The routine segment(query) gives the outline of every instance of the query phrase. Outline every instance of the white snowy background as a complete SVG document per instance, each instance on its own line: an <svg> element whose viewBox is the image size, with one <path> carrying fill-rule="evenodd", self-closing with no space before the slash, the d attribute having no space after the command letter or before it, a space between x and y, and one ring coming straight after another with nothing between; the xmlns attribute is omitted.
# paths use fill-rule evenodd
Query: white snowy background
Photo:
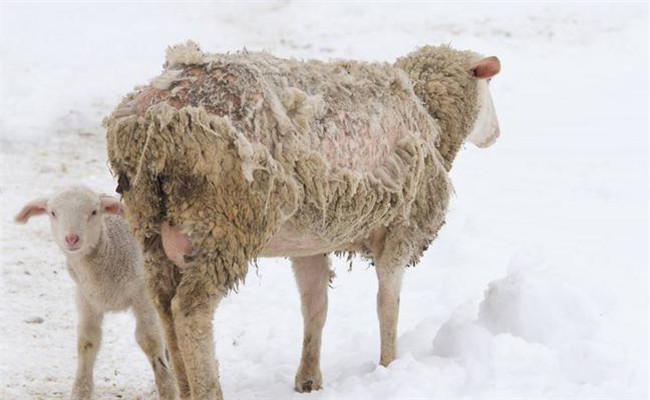
<svg viewBox="0 0 650 400"><path fill-rule="evenodd" d="M2 3L1 25L1 164L0 399L67 399L74 375L76 354L73 285L65 270L64 259L51 240L47 219L34 219L26 226L16 226L11 219L25 201L48 194L70 182L81 182L112 194L115 184L108 171L101 121L126 92L160 73L166 46L191 38L211 52L263 49L284 57L329 59L342 58L390 62L420 45L447 43L501 58L503 72L490 84L503 134L494 147L482 151L468 145L459 156L451 173L456 190L447 224L418 267L408 270L403 287L399 332L399 358L387 368L378 366L379 339L375 308L376 279L373 269L357 258L350 273L344 260L334 260L337 276L330 294L330 308L323 343L324 390L304 396L293 392L291 383L299 361L302 327L298 295L287 259L263 259L238 293L227 297L215 315L216 347L226 399L448 399L557 398L590 399L640 399L648 397L648 3L374 3L38 3ZM114 314L105 320L104 339L95 374L95 399L155 399L152 371L133 338L134 319L128 314ZM44 318L41 324L25 322L38 317Z"/></svg>

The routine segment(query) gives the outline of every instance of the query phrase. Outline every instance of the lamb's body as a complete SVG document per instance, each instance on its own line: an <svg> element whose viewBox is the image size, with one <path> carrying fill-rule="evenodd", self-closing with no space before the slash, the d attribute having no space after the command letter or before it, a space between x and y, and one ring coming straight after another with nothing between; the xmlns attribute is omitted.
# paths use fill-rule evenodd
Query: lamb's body
<svg viewBox="0 0 650 400"><path fill-rule="evenodd" d="M78 291L91 306L99 312L106 312L125 311L132 307L151 302L144 294L146 289L142 255L137 251L138 245L130 234L128 224L121 216L105 215L104 220L104 229L95 249L88 254L78 255L68 255L67 260L67 265L70 275L77 285Z"/></svg>
<svg viewBox="0 0 650 400"><path fill-rule="evenodd" d="M62 190L50 199L42 198L28 203L18 215L15 220L24 224L32 215L49 214L54 239L66 256L68 272L76 284L76 301L78 313L77 362L77 372L71 395L71 400L90 400L92 395L94 366L101 342L103 317L105 313L131 310L136 319L136 339L152 366L161 400L177 400L178 392L173 372L165 348L159 320L147 291L143 258L139 245L129 231L129 227L123 216L119 200L106 196L101 196L82 186Z"/></svg>
<svg viewBox="0 0 650 400"><path fill-rule="evenodd" d="M211 317L220 298L245 277L248 264L253 258L268 256L291 256L303 301L305 336L302 363L295 381L299 391L320 388L319 354L320 334L325 317L327 283L331 274L324 253L358 251L374 260L380 282L378 300L382 338L382 364L387 365L395 356L395 332L402 268L417 260L443 224L451 190L447 170L478 115L478 90L469 69L477 54L430 47L399 61L400 66L342 61L330 63L278 59L267 54L249 53L205 55L192 44L170 49L166 71L149 85L129 95L107 121L109 158L129 209L127 215L148 256L150 283L157 286L159 312L176 323L168 327L168 338L193 365L187 371L194 400L220 398L211 339ZM193 254L173 255L185 233ZM179 287L172 283L178 271L166 256L185 269ZM186 337L197 330L207 333L199 339ZM187 393L187 385L180 376L182 392ZM173 287L163 287L162 278Z"/></svg>

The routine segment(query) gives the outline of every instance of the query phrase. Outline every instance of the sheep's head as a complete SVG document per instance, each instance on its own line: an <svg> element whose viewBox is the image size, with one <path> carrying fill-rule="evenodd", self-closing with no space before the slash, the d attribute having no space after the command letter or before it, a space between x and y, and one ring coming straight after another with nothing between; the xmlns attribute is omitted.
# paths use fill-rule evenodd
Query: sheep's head
<svg viewBox="0 0 650 400"><path fill-rule="evenodd" d="M84 186L77 186L62 190L50 198L40 198L27 203L14 219L19 223L26 223L30 217L48 214L54 239L58 246L67 254L86 254L96 246L102 233L103 226L102 219L104 214L122 214L121 204L118 199L108 196L99 195Z"/></svg>
<svg viewBox="0 0 650 400"><path fill-rule="evenodd" d="M443 132L443 152L448 149L453 153L464 140L481 147L486 147L494 143L499 134L498 124L487 82L500 71L500 63L497 57L484 57L474 52L454 50L448 46L425 46L396 61L396 66L404 70L413 82L413 90L428 111L439 123Z"/></svg>
<svg viewBox="0 0 650 400"><path fill-rule="evenodd" d="M478 114L474 122L473 127L466 140L482 148L488 147L496 141L500 133L498 121L489 89L489 83L492 77L499 73L500 69L500 62L497 57L491 56L492 57L483 58L470 67L471 72L476 81L478 89Z"/></svg>

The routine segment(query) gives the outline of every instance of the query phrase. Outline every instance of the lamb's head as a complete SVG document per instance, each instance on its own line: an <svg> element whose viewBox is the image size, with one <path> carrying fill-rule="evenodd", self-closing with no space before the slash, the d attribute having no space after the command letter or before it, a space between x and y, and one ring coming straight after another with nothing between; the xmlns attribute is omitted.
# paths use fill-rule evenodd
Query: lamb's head
<svg viewBox="0 0 650 400"><path fill-rule="evenodd" d="M19 223L25 223L33 216L48 214L50 219L52 234L57 245L67 254L85 254L92 250L98 244L103 228L103 215L108 214L122 214L122 209L119 200L109 196L100 195L83 186L73 186L60 191L50 198L38 198L26 204L14 219Z"/></svg>
<svg viewBox="0 0 650 400"><path fill-rule="evenodd" d="M455 145L467 141L481 147L486 147L494 143L499 135L499 128L497 119L489 89L489 82L500 70L500 63L497 57L485 57L470 51L459 51L446 46L425 46L396 61L396 66L406 71L413 82L413 90L432 116L438 120L444 135L443 139L448 141L447 145L457 150Z"/></svg>

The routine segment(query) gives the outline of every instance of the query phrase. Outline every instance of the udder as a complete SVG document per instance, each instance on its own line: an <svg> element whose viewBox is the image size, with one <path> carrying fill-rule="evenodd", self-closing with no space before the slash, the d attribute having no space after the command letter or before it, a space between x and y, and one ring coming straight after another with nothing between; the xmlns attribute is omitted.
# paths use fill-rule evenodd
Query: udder
<svg viewBox="0 0 650 400"><path fill-rule="evenodd" d="M187 259L195 252L189 236L182 231L181 227L177 226L172 226L167 222L163 222L161 225L161 233L163 249L167 257L180 269L185 269L191 266L191 262Z"/></svg>

